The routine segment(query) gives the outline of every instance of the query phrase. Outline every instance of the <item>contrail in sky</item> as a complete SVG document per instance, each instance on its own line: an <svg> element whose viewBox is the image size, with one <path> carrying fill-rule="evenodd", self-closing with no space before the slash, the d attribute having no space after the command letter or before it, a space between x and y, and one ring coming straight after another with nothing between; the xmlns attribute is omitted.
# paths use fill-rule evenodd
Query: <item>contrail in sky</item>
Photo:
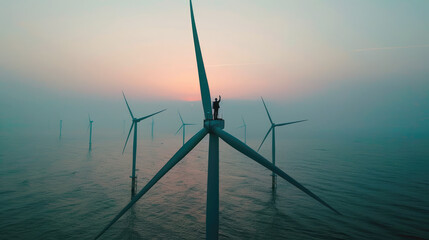
<svg viewBox="0 0 429 240"><path fill-rule="evenodd" d="M424 44L426 45L419 45L403 46L385 47L377 48L373 48L355 49L352 51L356 52L370 51L383 50L399 49L412 48L422 48L429 47L429 44Z"/></svg>

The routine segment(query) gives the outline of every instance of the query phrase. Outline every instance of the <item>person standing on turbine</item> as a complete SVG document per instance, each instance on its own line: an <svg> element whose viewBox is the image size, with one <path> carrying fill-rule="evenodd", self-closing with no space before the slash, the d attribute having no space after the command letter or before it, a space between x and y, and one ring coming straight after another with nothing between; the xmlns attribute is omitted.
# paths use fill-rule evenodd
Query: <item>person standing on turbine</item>
<svg viewBox="0 0 429 240"><path fill-rule="evenodd" d="M213 101L214 116L214 120L217 120L218 118L218 109L220 108L219 104L221 100L221 96L219 94L219 102L216 97L214 103Z"/></svg>

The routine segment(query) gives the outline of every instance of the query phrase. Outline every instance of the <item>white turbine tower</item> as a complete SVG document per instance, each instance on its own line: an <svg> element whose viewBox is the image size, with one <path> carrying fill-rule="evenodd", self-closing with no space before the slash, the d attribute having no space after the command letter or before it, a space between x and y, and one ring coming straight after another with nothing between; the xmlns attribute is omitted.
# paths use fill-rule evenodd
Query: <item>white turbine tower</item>
<svg viewBox="0 0 429 240"><path fill-rule="evenodd" d="M286 125L288 125L305 121L308 121L306 120L302 120L284 123L279 124L275 124L272 120L264 101L262 97L261 98L263 103L269 119L271 123L271 126L260 145L258 149L258 153L262 145L271 131L272 131L272 163L275 167L275 128L278 127ZM275 189L276 187L276 175L274 171L272 173L272 189Z"/></svg>
<svg viewBox="0 0 429 240"><path fill-rule="evenodd" d="M128 140L132 130L134 127L133 146L133 152L132 171L132 175L130 176L132 180L131 187L131 196L133 197L135 194L137 185L136 178L137 178L135 173L136 171L136 165L137 145L137 123L152 116L162 112L166 110L166 109L157 112L141 118L135 118L129 106L126 98L124 93L123 92L123 96L130 114L132 119L132 123L125 143L122 154L123 154L127 145Z"/></svg>
<svg viewBox="0 0 429 240"><path fill-rule="evenodd" d="M244 128L244 143L247 144L247 139L246 141L247 137L247 126L245 122L243 117L242 116L243 125L242 125L237 128Z"/></svg>
<svg viewBox="0 0 429 240"><path fill-rule="evenodd" d="M182 117L179 111L178 114L180 118L182 124L175 134L178 135L176 134L180 132L179 131L183 128L182 132L183 132L182 146L183 145L185 144L185 130L186 126L191 125L197 125L193 123L186 123L184 122Z"/></svg>
<svg viewBox="0 0 429 240"><path fill-rule="evenodd" d="M283 171L269 162L269 161L245 144L222 129L224 128L224 120L213 120L210 94L200 47L193 14L192 3L190 2L192 29L199 76L200 89L205 118L203 128L182 146L173 156L135 196L94 239L98 238L107 230L165 175L169 171L181 160L209 133L208 171L206 217L206 239L218 239L219 217L219 137L234 148L263 166L276 173L287 181L331 210L339 214L337 211L317 196Z"/></svg>

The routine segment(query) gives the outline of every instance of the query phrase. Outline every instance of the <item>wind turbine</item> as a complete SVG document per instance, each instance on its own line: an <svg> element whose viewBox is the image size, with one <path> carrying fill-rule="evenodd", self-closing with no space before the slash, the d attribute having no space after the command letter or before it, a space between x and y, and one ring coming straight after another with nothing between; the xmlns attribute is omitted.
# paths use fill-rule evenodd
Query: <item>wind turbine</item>
<svg viewBox="0 0 429 240"><path fill-rule="evenodd" d="M132 171L132 175L130 176L132 180L131 191L132 198L135 194L137 185L136 181L136 177L137 178L135 174L136 170L136 165L137 145L137 123L152 116L162 112L166 110L166 109L157 112L146 116L141 118L135 118L130 108L124 93L122 91L125 102L130 113L132 119L132 123L125 143L122 154L123 154L127 145L128 140L132 130L134 127L133 146L133 154Z"/></svg>
<svg viewBox="0 0 429 240"><path fill-rule="evenodd" d="M271 123L271 126L260 145L258 149L258 153L262 145L271 131L272 131L272 163L275 167L275 128L278 127L286 125L288 125L305 121L308 121L306 120L302 120L284 123L279 124L275 124L272 120L268 110L264 101L262 97L261 98L263 103L269 119ZM274 171L272 173L272 189L275 189L276 187L276 175Z"/></svg>
<svg viewBox="0 0 429 240"><path fill-rule="evenodd" d="M89 140L89 151L91 151L92 145L92 126L94 121L92 120L91 119L89 113L88 115L89 119L89 123L88 127L90 131Z"/></svg>
<svg viewBox="0 0 429 240"><path fill-rule="evenodd" d="M60 120L60 130L59 139L61 139L62 135L62 120Z"/></svg>
<svg viewBox="0 0 429 240"><path fill-rule="evenodd" d="M203 128L184 144L160 170L113 219L94 239L98 238L107 230L129 209L146 193L169 171L181 160L209 133L208 175L207 190L206 225L206 239L218 239L219 215L219 137L234 148L263 166L276 173L299 189L336 213L341 214L298 182L283 171L269 162L269 161L245 144L222 129L224 128L224 120L213 120L211 108L211 101L209 89L195 24L191 1L190 0L191 19L195 51L197 60L201 95L205 118Z"/></svg>
<svg viewBox="0 0 429 240"><path fill-rule="evenodd" d="M179 111L178 114L182 123L182 124L175 134L177 135L177 134L183 127L183 141L182 145L186 144L185 143L185 127L188 125L195 125L197 124L190 123L186 123L184 122L182 117Z"/></svg>
<svg viewBox="0 0 429 240"><path fill-rule="evenodd" d="M245 122L243 117L242 116L243 125L237 128L244 128L244 143L247 144L246 137L247 139L247 126Z"/></svg>

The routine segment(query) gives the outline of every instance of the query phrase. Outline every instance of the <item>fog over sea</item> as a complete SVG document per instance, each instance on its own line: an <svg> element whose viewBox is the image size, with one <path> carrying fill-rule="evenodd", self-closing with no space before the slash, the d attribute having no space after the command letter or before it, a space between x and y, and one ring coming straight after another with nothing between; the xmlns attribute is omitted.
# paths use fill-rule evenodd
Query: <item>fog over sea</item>
<svg viewBox="0 0 429 240"><path fill-rule="evenodd" d="M332 138L320 139L284 137L277 141L277 165L299 181L343 214L339 216L279 178L277 191L273 193L271 189L271 173L255 162L239 153L221 141L220 151L220 239L406 239L427 238L429 206L428 191L428 140L388 139L376 141L365 139ZM85 132L71 134L64 132L61 140L50 134L29 135L21 134L1 138L0 159L0 227L1 239L91 239L126 205L130 198L131 148L121 155L125 134L99 131L94 126L93 149L89 152ZM205 237L205 217L208 141L207 136L199 145L161 180L127 213L104 235L102 239L201 239ZM138 190L159 170L181 145L181 135L159 134L151 141L148 126L140 129L137 164ZM271 148L269 140L261 149L261 153L270 160ZM248 144L254 147L260 144L261 138L249 137ZM277 130L278 135L286 135L287 130ZM187 130L192 135L199 126ZM236 136L242 138L242 134L237 129Z"/></svg>
<svg viewBox="0 0 429 240"><path fill-rule="evenodd" d="M340 212L342 216L337 215L280 178L276 193L271 192L271 172L220 141L220 239L429 239L429 173L428 88L423 80L416 80L411 84L399 80L396 84L387 86L376 82L365 86L342 86L308 97L280 100L266 96L265 100L274 122L279 123L305 119L310 121L276 128L277 165ZM0 212L0 239L91 239L130 201L131 141L123 156L122 150L131 121L120 91L115 97L55 92L46 88L23 85L18 81L0 81ZM208 136L169 172L128 212L103 235L103 239L201 239L205 237L205 219L208 141ZM136 117L144 116L165 108L169 109L154 118L155 138L151 140L151 118L139 123L137 164L138 190L166 163L181 146L182 136L174 134L180 126L178 109L186 122L198 124L186 128L187 140L202 127L202 107L200 102L143 100L132 94L127 98ZM225 119L225 130L243 141L242 115L247 125L247 144L256 150L270 126L263 106L258 96L249 100L235 100L228 96L222 96L220 116ZM94 121L92 151L88 152L88 113ZM271 161L271 139L269 136L259 152ZM59 139L59 120L63 120L62 139Z"/></svg>
<svg viewBox="0 0 429 240"><path fill-rule="evenodd" d="M137 119L165 109L169 109L138 124L137 170L137 191L143 188L182 146L179 112L187 124L186 140L203 128L204 113L200 98L202 93L207 115L209 102L222 95L219 116L225 120L225 131L244 141L243 121L247 126L247 145L256 151L272 125L276 127L276 165L342 214L337 214L279 177L276 191L271 188L271 172L220 140L220 178L219 239L429 239L429 30L429 1L248 1L244 0L190 1L79 1L0 1L0 240L93 239L131 199L132 138L122 153L132 120L121 93L126 94L131 109ZM208 137L206 137L158 182L100 238L105 239L204 239L206 235ZM270 135L258 153L272 162L272 141ZM270 122L260 97L263 97L274 123ZM92 135L92 148L87 147Z"/></svg>

